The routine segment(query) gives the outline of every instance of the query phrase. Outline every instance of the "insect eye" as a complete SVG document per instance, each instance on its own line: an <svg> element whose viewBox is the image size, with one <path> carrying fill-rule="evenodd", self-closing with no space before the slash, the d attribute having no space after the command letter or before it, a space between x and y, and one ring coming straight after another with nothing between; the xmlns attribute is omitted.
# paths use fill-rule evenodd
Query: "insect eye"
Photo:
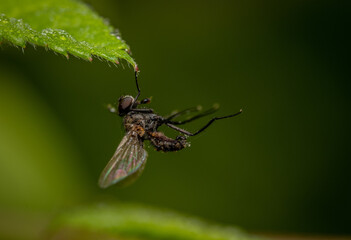
<svg viewBox="0 0 351 240"><path fill-rule="evenodd" d="M128 112L128 111L133 103L134 98L127 96L129 97L126 97L120 98L119 102L118 111L119 109L119 114L122 115Z"/></svg>

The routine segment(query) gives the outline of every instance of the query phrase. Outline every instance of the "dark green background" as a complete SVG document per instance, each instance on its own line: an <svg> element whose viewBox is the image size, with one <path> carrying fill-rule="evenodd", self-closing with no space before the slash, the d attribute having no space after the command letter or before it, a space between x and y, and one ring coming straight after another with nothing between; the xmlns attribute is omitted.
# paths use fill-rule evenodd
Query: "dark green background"
<svg viewBox="0 0 351 240"><path fill-rule="evenodd" d="M13 181L3 175L5 170L0 170L0 189L2 209L52 209L51 201L80 203L106 199L138 202L169 208L226 224L237 225L252 231L343 234L351 234L350 153L350 39L349 35L351 10L349 3L340 1L129 1L97 1L89 0L89 4L121 31L141 69L140 82L143 97L153 96L152 108L164 116L172 111L201 104L206 108L220 102L221 108L217 115L231 114L242 108L244 113L238 117L217 122L204 133L191 139L191 148L175 153L159 153L150 148L148 162L144 174L134 185L124 189L112 187L106 190L98 189L97 182L99 175L123 136L121 119L107 112L103 104L116 101L121 94L136 94L132 69L125 64L117 68L95 59L90 63L70 57L69 62L62 56L29 47L24 51L3 45L0 55L0 82L9 96L2 101L1 117L6 118L8 111L16 116L9 126L3 125L0 129L7 129L9 136L17 129L23 129L15 136L11 150L21 152L23 145L39 143L38 151L30 157L23 151L23 157L11 161L13 171L28 171L35 175L35 168L31 169L31 159L41 166L51 165L51 157L40 160L41 147L56 160L56 164L62 168L40 169L48 175L58 176L49 181L28 177ZM188 125L186 129L193 131L200 128L209 119L204 119ZM58 194L62 201L53 195L59 187L71 189L69 194ZM32 101L46 110L29 111ZM48 186L38 189L35 181L44 181ZM42 135L45 145L41 145L34 132ZM7 99L22 99L18 107ZM70 159L61 156L62 151L69 151ZM45 114L50 116L48 121L39 121ZM0 151L1 163L8 161ZM31 121L38 121L38 128L34 129ZM177 134L164 130L173 137ZM16 137L22 140L17 146Z"/></svg>

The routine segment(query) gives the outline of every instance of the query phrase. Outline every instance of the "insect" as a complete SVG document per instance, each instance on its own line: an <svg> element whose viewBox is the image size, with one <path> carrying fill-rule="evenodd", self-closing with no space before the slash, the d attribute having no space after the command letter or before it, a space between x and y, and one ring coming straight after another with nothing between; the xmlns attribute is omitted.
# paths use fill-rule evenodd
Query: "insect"
<svg viewBox="0 0 351 240"><path fill-rule="evenodd" d="M213 107L209 109L183 121L174 121L176 117L201 110L198 107L186 109L172 114L167 117L163 117L155 113L153 109L145 108L137 108L141 105L150 103L150 98L146 98L138 101L141 92L138 84L137 73L135 71L135 79L138 92L135 98L129 95L120 97L118 101L118 105L108 105L109 111L123 117L123 122L126 134L121 141L114 154L102 172L99 179L99 187L106 188L114 184L125 185L129 184L139 177L145 166L148 154L144 148L144 141L149 140L152 146L158 151L168 152L177 151L189 146L186 136L195 136L202 132L217 120L234 117L240 114L242 110L234 114L221 117L212 118L207 124L194 133L190 132L178 127L178 126L213 113L219 108ZM158 130L161 125L165 125L177 131L182 134L173 139Z"/></svg>

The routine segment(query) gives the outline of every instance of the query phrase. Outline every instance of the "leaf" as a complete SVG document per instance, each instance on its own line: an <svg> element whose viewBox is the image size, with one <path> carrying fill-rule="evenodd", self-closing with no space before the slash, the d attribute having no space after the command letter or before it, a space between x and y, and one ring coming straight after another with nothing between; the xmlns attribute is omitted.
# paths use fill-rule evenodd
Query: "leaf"
<svg viewBox="0 0 351 240"><path fill-rule="evenodd" d="M232 227L225 227L213 224L207 223L201 220L191 217L168 211L156 209L135 204L130 204L121 203L109 205L99 205L83 207L61 214L52 225L50 233L52 239L62 239L63 235L67 239L83 239L87 240L92 239L169 239L177 240L193 239L200 240L247 240L255 238L240 231Z"/></svg>
<svg viewBox="0 0 351 240"><path fill-rule="evenodd" d="M129 63L137 70L137 66L133 58L129 55L130 49L128 45L122 40L118 32L102 18L86 5L78 1L72 0L2 0L0 6L0 42L7 41L17 46L24 48L29 43L39 46L43 46L56 52L64 55L68 58L70 54L83 59L91 61L93 56L118 64L120 59L124 59Z"/></svg>

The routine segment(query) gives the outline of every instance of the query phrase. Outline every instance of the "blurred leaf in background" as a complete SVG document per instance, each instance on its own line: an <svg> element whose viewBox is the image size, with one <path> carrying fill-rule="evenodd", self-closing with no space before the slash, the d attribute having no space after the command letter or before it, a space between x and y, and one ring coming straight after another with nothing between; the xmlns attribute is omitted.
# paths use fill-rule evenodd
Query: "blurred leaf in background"
<svg viewBox="0 0 351 240"><path fill-rule="evenodd" d="M25 234L25 231L18 231L14 229L23 228L28 229L35 228L32 224L40 224L58 207L72 204L82 200L86 193L86 187L84 187L84 175L75 163L79 157L68 134L57 120L55 115L45 102L25 80L18 70L3 63L0 67L1 76L0 87L0 167L0 237L7 234ZM45 219L39 219L42 214ZM35 222L32 217L40 221ZM44 226L35 226L40 229Z"/></svg>
<svg viewBox="0 0 351 240"><path fill-rule="evenodd" d="M233 227L224 227L198 219L162 209L157 209L144 206L137 204L113 203L115 204L102 204L90 206L83 206L77 209L71 210L61 214L53 223L50 227L50 231L47 233L50 239L122 239L145 239L202 240L238 240L259 239L248 235Z"/></svg>

